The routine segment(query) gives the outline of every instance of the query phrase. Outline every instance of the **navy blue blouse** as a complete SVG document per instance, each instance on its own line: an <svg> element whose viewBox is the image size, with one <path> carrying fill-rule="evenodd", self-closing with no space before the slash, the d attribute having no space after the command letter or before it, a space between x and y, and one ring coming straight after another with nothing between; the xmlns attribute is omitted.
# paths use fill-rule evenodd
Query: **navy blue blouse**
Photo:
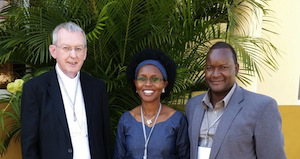
<svg viewBox="0 0 300 159"><path fill-rule="evenodd" d="M187 122L185 116L181 112L177 111L169 118L165 121L156 124L148 144L148 159L185 159L189 158L189 144L187 128ZM145 141L143 133L142 123L137 121L129 112L125 112L121 117L118 126L115 143L113 159L142 159L143 157ZM147 137L149 135L151 128L145 125Z"/></svg>

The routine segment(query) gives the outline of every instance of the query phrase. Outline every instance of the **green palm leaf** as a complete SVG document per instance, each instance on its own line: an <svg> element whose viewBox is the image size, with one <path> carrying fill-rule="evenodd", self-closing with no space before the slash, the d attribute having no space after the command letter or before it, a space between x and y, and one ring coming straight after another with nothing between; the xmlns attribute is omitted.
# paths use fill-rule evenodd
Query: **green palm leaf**
<svg viewBox="0 0 300 159"><path fill-rule="evenodd" d="M257 76L263 80L262 71L275 71L278 66L277 59L279 52L274 45L265 39L247 35L248 25L252 23L250 16L257 20L261 14L266 15L270 12L266 8L267 0L258 1L254 0L125 0L43 0L36 0L24 7L23 1L12 2L0 12L0 17L6 17L5 21L0 22L0 63L24 63L34 71L41 69L41 67L52 68L55 61L51 57L48 48L51 43L51 31L59 24L66 21L73 21L79 24L86 32L88 43L88 56L83 67L85 71L96 77L103 79L106 84L110 98L109 102L111 109L111 119L114 130L121 114L140 104L140 100L127 81L125 72L128 62L134 54L144 48L158 48L165 52L175 61L178 66L177 80L169 98L162 101L182 111L186 101L190 96L191 91L208 89L204 82L204 70L206 54L209 48L215 41L222 40L231 43L237 51L241 68L238 78L244 84L250 84L250 76ZM4 115L15 122L6 128L7 136L2 139L0 146L4 152L14 133L18 137L19 116L12 112L19 112L19 107L13 107L10 112ZM27 80L35 75L27 75ZM263 31L274 32L264 28ZM4 118L0 118L0 122L4 122Z"/></svg>

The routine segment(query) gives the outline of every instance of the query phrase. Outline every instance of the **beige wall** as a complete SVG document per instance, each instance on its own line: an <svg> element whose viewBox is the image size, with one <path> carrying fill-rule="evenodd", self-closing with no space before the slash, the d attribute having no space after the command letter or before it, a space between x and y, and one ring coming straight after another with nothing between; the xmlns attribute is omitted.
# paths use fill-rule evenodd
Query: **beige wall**
<svg viewBox="0 0 300 159"><path fill-rule="evenodd" d="M266 76L265 81L261 82L258 82L258 87L257 92L267 94L273 97L277 100L280 105L300 105L298 101L298 97L300 72L300 33L300 0L274 0L270 2L270 9L274 11L274 14L276 18L275 21L278 25L272 26L264 26L274 30L280 34L278 35L263 35L263 37L269 37L274 44L282 51L284 52L281 59L279 59L279 68L278 72L272 74L272 76Z"/></svg>
<svg viewBox="0 0 300 159"><path fill-rule="evenodd" d="M267 23L262 22L262 26L278 33L278 35L262 32L261 37L269 39L282 53L282 57L278 57L279 67L278 71L274 72L270 72L270 76L266 73L264 76L264 81L254 80L253 84L249 88L255 92L265 94L271 96L276 99L279 105L300 105L300 102L298 101L298 97L300 74L300 8L300 0L273 0L269 2L269 8L274 11L270 17L266 19L272 20L276 22L271 25L267 25Z"/></svg>

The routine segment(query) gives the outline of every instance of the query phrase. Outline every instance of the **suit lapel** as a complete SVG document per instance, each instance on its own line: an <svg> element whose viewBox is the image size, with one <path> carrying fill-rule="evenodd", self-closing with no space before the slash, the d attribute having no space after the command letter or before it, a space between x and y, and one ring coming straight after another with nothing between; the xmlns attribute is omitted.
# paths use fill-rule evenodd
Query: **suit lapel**
<svg viewBox="0 0 300 159"><path fill-rule="evenodd" d="M217 155L224 139L232 123L239 112L242 108L242 106L238 104L243 100L243 94L242 90L238 85L237 87L226 108L225 108L223 116L222 116L215 135L211 151L210 158L210 159L214 159Z"/></svg>
<svg viewBox="0 0 300 159"><path fill-rule="evenodd" d="M204 113L204 110L201 103L202 102L202 98L199 98L199 100L196 100L196 103L193 117L192 121L194 122L190 125L192 125L192 140L194 140L190 142L192 142L191 150L192 148L194 152L196 152L197 153L192 153L196 156L190 158L196 158L198 150L198 142L199 138L200 128L202 121Z"/></svg>
<svg viewBox="0 0 300 159"><path fill-rule="evenodd" d="M53 104L53 106L58 116L60 123L62 125L64 132L65 130L66 135L70 137L70 135L67 122L64 106L62 96L59 85L56 72L55 69L54 69L49 72L49 76L48 81L49 85L48 90L51 101Z"/></svg>

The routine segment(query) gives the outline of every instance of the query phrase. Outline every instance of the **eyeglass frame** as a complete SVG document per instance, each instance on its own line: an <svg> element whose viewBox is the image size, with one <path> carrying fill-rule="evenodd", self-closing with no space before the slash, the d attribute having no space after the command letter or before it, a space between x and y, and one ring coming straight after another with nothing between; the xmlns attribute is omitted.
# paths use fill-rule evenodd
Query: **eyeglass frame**
<svg viewBox="0 0 300 159"><path fill-rule="evenodd" d="M146 78L148 77L138 77L140 78L136 78L135 80L140 83L143 84L147 83L148 81L153 84L157 84L162 81L166 81L162 78L156 77Z"/></svg>
<svg viewBox="0 0 300 159"><path fill-rule="evenodd" d="M83 49L79 51L75 49L78 49L79 47L79 46L70 46L66 45L67 46L61 46L54 44L53 45L55 46L61 49L62 49L63 52L69 53L73 50L74 50L76 54L80 54L84 52L86 48L85 46L80 46L81 47L83 47L79 49Z"/></svg>

